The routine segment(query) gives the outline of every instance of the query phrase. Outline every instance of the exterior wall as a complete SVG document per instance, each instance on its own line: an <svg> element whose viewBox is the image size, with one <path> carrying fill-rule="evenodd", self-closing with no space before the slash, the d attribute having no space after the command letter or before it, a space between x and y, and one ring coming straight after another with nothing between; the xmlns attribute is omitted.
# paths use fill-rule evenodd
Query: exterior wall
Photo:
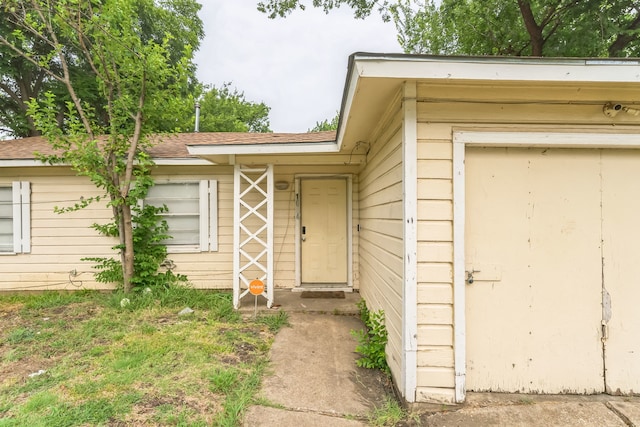
<svg viewBox="0 0 640 427"><path fill-rule="evenodd" d="M25 168L0 168L0 185L11 185L11 181L29 181L31 185L31 253L0 255L0 291L57 289L62 290L91 289L113 289L112 285L94 281L92 263L81 259L85 257L106 257L115 255L111 248L117 241L101 236L89 226L95 222L108 222L112 212L103 204L97 204L76 212L57 214L53 211L55 206L64 207L79 201L81 196L86 198L98 194L88 178L76 176L67 168L46 166ZM218 251L179 253L169 251L168 257L176 265L174 272L187 275L194 287L205 289L231 289L233 269L233 166L159 166L154 176L157 181L216 180L218 185L218 213ZM351 173L354 167L336 166L276 166L274 180L290 182L288 190L275 190L274 249L275 288L292 288L295 284L295 192L294 179L297 174L312 174ZM357 254L358 192L357 177L353 178L353 251ZM358 256L353 256L353 286L358 287ZM75 271L77 275L71 276L70 271Z"/></svg>
<svg viewBox="0 0 640 427"><path fill-rule="evenodd" d="M436 401L453 402L460 397L456 392L455 347L465 349L464 334L459 342L455 342L454 301L453 178L453 131L458 130L566 131L586 131L613 132L611 121L603 115L601 107L594 108L594 100L625 99L629 96L621 92L567 86L530 90L508 86L455 88L455 86L418 84L418 316L417 401ZM620 117L616 130L623 131L625 124L634 120L630 117ZM465 102L464 99L485 99L485 103ZM574 105L561 101L571 99Z"/></svg>
<svg viewBox="0 0 640 427"><path fill-rule="evenodd" d="M421 122L418 126L418 181L417 185L418 201L418 345L417 400L441 400L449 402L454 400L453 309L453 222L452 144L443 127L442 135L434 135L434 125L426 125ZM420 114L420 103L417 110Z"/></svg>
<svg viewBox="0 0 640 427"><path fill-rule="evenodd" d="M403 230L403 214L402 119L400 102L396 101L391 107L380 128L376 130L370 144L366 165L360 174L360 230L359 234L360 280L361 293L371 311L384 310L389 340L387 347L387 358L392 374L397 381L402 378L402 337L403 259L404 253Z"/></svg>
<svg viewBox="0 0 640 427"><path fill-rule="evenodd" d="M66 169L50 167L51 168L25 169L0 168L0 185L10 185L13 180L29 181L31 185L31 252L23 254L0 254L0 291L54 289L74 290L82 288L91 289L103 287L94 281L90 262L80 260L84 257L100 257L110 254L110 248L117 242L100 236L89 226L96 222L106 222L110 217L110 210L103 205L94 204L80 211L61 214L54 213L54 207L63 207L71 205L79 201L80 196L89 197L97 194L88 179L72 176Z"/></svg>

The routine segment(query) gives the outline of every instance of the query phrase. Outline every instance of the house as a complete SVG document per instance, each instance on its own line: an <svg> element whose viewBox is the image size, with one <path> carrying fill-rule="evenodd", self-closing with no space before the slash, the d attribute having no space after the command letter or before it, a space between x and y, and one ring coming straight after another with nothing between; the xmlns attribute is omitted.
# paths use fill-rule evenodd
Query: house
<svg viewBox="0 0 640 427"><path fill-rule="evenodd" d="M640 392L640 292L636 268L640 254L640 230L637 219L640 196L640 61L633 59L547 59L444 57L356 53L350 57L338 134L185 134L165 139L151 154L157 159L157 200L168 200L182 216L170 220L187 224L170 246L170 268L185 274L200 288L234 288L238 305L251 279L265 279L267 303L272 304L274 288L359 290L372 310L384 309L389 338L386 355L396 384L407 402L462 402L467 391L634 394ZM92 186L65 168L37 164L30 153L42 142L34 139L0 145L0 196L6 208L0 219L3 256L0 260L0 290L97 288L84 255L108 255L110 245L87 226L110 214L100 206L65 215L52 214L53 208L91 195Z"/></svg>

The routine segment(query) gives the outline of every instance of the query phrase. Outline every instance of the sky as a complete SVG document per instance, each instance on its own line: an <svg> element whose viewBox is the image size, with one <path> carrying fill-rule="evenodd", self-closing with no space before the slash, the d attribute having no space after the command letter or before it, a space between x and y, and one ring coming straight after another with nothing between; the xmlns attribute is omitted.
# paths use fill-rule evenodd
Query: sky
<svg viewBox="0 0 640 427"><path fill-rule="evenodd" d="M304 11L297 11L285 18L270 19L256 10L257 0L201 0L202 8L200 15L205 27L205 37L195 57L200 82L220 86L226 82L243 92L247 101L263 102L271 108L269 116L271 128L274 132L306 132L318 122L333 118L340 107L346 76L348 57L353 52L397 53L402 51L397 41L395 28L392 23L384 23L377 13L364 20L355 20L350 8L342 7L326 15L323 11L309 7Z"/></svg>

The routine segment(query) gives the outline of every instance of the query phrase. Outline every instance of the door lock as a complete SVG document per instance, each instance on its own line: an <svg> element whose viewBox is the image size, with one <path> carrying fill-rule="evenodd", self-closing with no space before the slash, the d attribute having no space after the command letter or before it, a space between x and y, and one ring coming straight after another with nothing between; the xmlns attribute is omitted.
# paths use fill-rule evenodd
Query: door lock
<svg viewBox="0 0 640 427"><path fill-rule="evenodd" d="M478 270L473 270L469 271L466 271L467 274L466 281L468 284L472 284L474 283L474 279L473 274L477 272L481 272Z"/></svg>

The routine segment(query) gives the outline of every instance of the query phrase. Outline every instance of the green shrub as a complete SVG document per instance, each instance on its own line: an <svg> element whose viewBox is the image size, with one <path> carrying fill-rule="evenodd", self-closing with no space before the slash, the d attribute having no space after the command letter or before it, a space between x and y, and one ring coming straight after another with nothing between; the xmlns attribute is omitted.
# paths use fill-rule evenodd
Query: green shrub
<svg viewBox="0 0 640 427"><path fill-rule="evenodd" d="M351 334L357 339L358 343L356 350L361 356L356 362L358 366L370 369L378 369L389 374L389 368L387 363L385 350L387 342L388 335L384 321L384 310L372 312L368 309L364 300L362 300L357 304L360 311L360 316L366 326L365 330L352 330Z"/></svg>

